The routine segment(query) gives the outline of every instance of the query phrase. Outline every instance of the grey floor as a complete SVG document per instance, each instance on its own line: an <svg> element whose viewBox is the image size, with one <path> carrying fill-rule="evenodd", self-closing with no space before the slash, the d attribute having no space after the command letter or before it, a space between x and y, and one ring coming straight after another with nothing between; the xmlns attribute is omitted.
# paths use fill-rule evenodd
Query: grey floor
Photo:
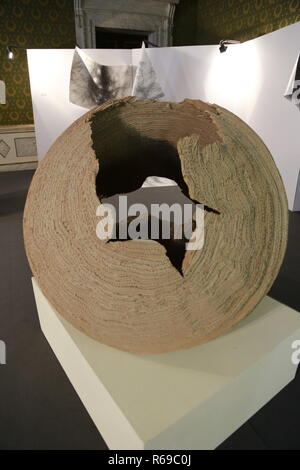
<svg viewBox="0 0 300 470"><path fill-rule="evenodd" d="M0 173L0 340L5 340L7 347L7 365L0 367L0 449L71 449L107 449L105 445L42 334L39 325L31 284L31 275L24 250L22 231L22 215L27 192L33 174L30 170L20 172ZM269 403L219 447L224 450L255 449L300 449L300 372L293 381ZM282 268L271 290L270 295L280 301L300 311L300 252L299 247L300 225L300 213L290 213L290 225L288 249Z"/></svg>

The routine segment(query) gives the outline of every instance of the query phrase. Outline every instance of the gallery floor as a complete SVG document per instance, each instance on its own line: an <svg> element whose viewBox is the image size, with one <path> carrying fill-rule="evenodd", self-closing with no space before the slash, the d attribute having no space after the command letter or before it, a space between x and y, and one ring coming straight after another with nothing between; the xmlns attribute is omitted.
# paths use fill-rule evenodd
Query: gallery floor
<svg viewBox="0 0 300 470"><path fill-rule="evenodd" d="M0 449L71 449L106 449L106 446L84 408L42 334L39 325L31 284L31 274L24 251L22 231L22 215L27 192L33 173L32 171L0 173L0 339L5 341L7 346L7 364L0 367ZM295 380L221 445L219 449L227 450L250 449L287 449L300 450L300 436L298 430L300 418L300 370ZM300 213L290 213L290 224L288 248L282 268L270 292L271 296L300 312L300 252L299 248L300 226Z"/></svg>

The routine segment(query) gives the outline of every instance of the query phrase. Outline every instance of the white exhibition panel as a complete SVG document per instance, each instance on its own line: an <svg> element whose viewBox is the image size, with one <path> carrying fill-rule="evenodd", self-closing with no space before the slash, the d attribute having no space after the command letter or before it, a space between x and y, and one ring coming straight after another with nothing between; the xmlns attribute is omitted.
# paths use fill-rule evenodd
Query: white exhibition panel
<svg viewBox="0 0 300 470"><path fill-rule="evenodd" d="M237 115L252 127L260 136L272 154L283 179L289 203L290 210L300 210L300 191L296 192L300 166L300 141L298 137L300 126L300 109L283 96L300 49L300 22L287 27L242 44L229 46L225 53L220 53L218 46L189 46L170 48L149 48L148 52L161 84L166 94L166 99L172 101L181 101L186 98L200 99L223 106ZM140 50L133 50L133 63L138 64Z"/></svg>
<svg viewBox="0 0 300 470"><path fill-rule="evenodd" d="M226 52L221 54L217 46L191 46L164 48L151 48L147 50L167 100L180 101L186 98L200 99L223 106L236 114L253 128L261 137L271 152L282 176L291 210L300 210L300 191L296 192L300 166L300 142L298 137L300 126L300 110L283 96L300 49L300 22L287 27L242 44L229 46ZM57 136L72 122L88 110L72 104L68 101L70 72L73 54L73 50L28 50L28 58L39 159L41 159ZM105 50L95 49L84 51L100 63L108 65L125 64L137 64L142 50Z"/></svg>

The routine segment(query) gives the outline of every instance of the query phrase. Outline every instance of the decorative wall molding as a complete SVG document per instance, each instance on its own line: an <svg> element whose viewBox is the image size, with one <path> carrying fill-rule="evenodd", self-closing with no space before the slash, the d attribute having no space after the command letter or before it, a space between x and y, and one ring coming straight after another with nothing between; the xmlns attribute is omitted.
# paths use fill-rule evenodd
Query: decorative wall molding
<svg viewBox="0 0 300 470"><path fill-rule="evenodd" d="M0 104L6 104L6 86L4 81L2 80L0 80Z"/></svg>
<svg viewBox="0 0 300 470"><path fill-rule="evenodd" d="M6 158L10 150L10 147L5 140L1 139L0 142L0 157L5 158Z"/></svg>
<svg viewBox="0 0 300 470"><path fill-rule="evenodd" d="M19 158L30 157L37 156L37 149L35 136L29 136L25 137L16 137L14 138L15 144L16 156Z"/></svg>
<svg viewBox="0 0 300 470"><path fill-rule="evenodd" d="M173 0L171 1L163 0L74 0L75 15L76 35L77 45L82 48L96 48L96 27L101 27L117 29L123 29L143 31L149 31L149 41L161 47L172 46L172 41L173 19L176 6L180 0Z"/></svg>
<svg viewBox="0 0 300 470"><path fill-rule="evenodd" d="M0 126L0 171L9 171L23 169L37 168L37 152L34 125L15 125L13 126Z"/></svg>

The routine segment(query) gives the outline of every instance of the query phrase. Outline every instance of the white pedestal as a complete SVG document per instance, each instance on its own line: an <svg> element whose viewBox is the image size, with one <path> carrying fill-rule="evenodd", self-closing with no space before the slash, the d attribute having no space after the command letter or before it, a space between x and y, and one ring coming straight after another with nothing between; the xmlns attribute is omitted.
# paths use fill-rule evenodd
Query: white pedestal
<svg viewBox="0 0 300 470"><path fill-rule="evenodd" d="M123 352L96 342L80 332L60 316L49 303L33 278L34 291L42 330L66 373L109 448L118 449L214 449L294 378L296 367L291 360L292 342L300 337L300 314L266 296L252 314L227 333L205 344L188 350L156 355L140 355Z"/></svg>

